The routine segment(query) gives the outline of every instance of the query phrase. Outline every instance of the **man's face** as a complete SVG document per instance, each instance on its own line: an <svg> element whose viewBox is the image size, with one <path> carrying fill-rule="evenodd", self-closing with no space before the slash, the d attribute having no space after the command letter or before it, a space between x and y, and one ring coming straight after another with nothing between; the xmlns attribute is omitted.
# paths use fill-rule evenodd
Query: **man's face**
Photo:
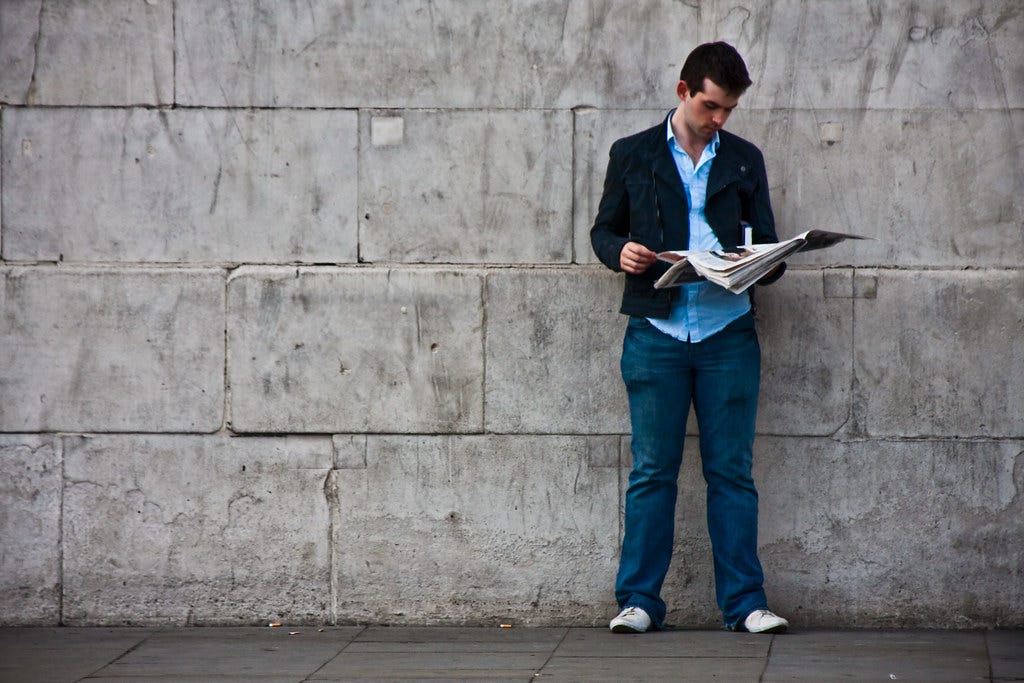
<svg viewBox="0 0 1024 683"><path fill-rule="evenodd" d="M702 90L691 96L688 85L680 80L677 90L683 110L684 121L691 133L701 140L709 140L719 130L724 127L725 123L732 111L738 104L739 96L728 93L709 79L705 77Z"/></svg>

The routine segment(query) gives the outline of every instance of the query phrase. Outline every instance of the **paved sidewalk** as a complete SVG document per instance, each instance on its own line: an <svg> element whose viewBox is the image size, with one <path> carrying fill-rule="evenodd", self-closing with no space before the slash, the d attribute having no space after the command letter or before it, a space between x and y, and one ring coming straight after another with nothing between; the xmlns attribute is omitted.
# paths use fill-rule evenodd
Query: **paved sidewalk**
<svg viewBox="0 0 1024 683"><path fill-rule="evenodd" d="M547 682L562 681L839 681L1024 681L1024 631L797 631L775 636L708 631L674 631L636 635L619 635L593 628L302 627L275 628L0 628L0 681L23 683L126 683L133 681L296 683L303 681L415 681L419 680Z"/></svg>

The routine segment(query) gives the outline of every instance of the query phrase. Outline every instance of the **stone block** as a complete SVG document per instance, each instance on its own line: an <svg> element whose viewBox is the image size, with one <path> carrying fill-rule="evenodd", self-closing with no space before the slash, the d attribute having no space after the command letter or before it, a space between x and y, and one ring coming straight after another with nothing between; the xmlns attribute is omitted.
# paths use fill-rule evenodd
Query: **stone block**
<svg viewBox="0 0 1024 683"><path fill-rule="evenodd" d="M323 487L332 463L331 439L324 437L254 438L155 435L141 436L65 437L64 563L65 622L99 624L264 624L268 621L323 624L330 616L329 510Z"/></svg>
<svg viewBox="0 0 1024 683"><path fill-rule="evenodd" d="M837 5L799 0L782 0L766 3L711 0L700 4L703 40L724 40L734 44L745 58L754 84L743 106L768 109L942 109L951 110L1020 108L1024 103L1024 81L1020 78L1024 55L1024 19L1015 0L997 0L981 4L944 2L914 5L895 0L855 0Z"/></svg>
<svg viewBox="0 0 1024 683"><path fill-rule="evenodd" d="M338 623L354 622L479 624L602 623L614 608L612 597L618 527L618 469L588 465L588 437L554 436L369 436L366 469L336 469L338 511L335 532Z"/></svg>
<svg viewBox="0 0 1024 683"><path fill-rule="evenodd" d="M471 272L417 269L395 270L380 268L246 268L238 269L228 283L228 376L231 389L231 426L236 432L474 432L482 430L483 358L482 276Z"/></svg>
<svg viewBox="0 0 1024 683"><path fill-rule="evenodd" d="M762 349L762 367L757 429L759 433L798 435L829 435L841 428L850 417L853 376L853 305L851 299L826 297L824 293L824 277L837 271L800 270L793 268L771 286L757 287L755 291L759 337Z"/></svg>
<svg viewBox="0 0 1024 683"><path fill-rule="evenodd" d="M59 446L52 437L29 435L0 435L0 469L5 473L0 482L0 606L0 625L53 625L60 621L60 546L61 472Z"/></svg>
<svg viewBox="0 0 1024 683"><path fill-rule="evenodd" d="M267 3L178 0L176 4L177 103L198 106L263 106L457 108L569 108L579 105L622 107L660 106L663 88L670 94L685 54L678 37L694 34L701 8L675 2L612 3L479 0L468 4L454 0L389 0L385 2L330 1Z"/></svg>
<svg viewBox="0 0 1024 683"><path fill-rule="evenodd" d="M224 380L224 273L219 270L181 269L86 269L8 266L0 269L3 284L0 295L0 431L213 432L223 424Z"/></svg>
<svg viewBox="0 0 1024 683"><path fill-rule="evenodd" d="M856 376L855 411L860 430L873 437L1024 437L1020 406L1024 404L1024 347L1014 341L1024 337L1024 270L945 271L884 271L878 271L877 298L855 300L854 363Z"/></svg>
<svg viewBox="0 0 1024 683"><path fill-rule="evenodd" d="M873 237L871 241L847 241L830 248L792 256L791 265L912 267L1015 267L1024 245L1020 227L1024 220L1024 210L1017 198L1024 183L1024 168L1017 153L1007 149L1007 141L1024 137L1024 113L980 110L966 111L921 110L915 111L794 111L772 122L770 112L748 112L743 127L762 146L767 163L779 238L788 238L813 227ZM833 144L821 143L818 130L821 120L840 121L846 130L842 140Z"/></svg>
<svg viewBox="0 0 1024 683"><path fill-rule="evenodd" d="M769 600L776 610L804 626L844 624L848 626L956 628L1020 627L1024 606L1024 582L1020 581L1024 560L1024 529L1019 522L1024 509L1020 493L1024 466L1024 441L877 440L843 443L828 439L762 437L756 441L755 473L760 495L760 543Z"/></svg>
<svg viewBox="0 0 1024 683"><path fill-rule="evenodd" d="M886 111L854 110L772 111L737 109L726 128L760 146L765 156L777 232L782 240L814 227L875 238L869 241L847 241L828 249L792 255L789 264L805 266L1014 267L1024 244L1020 229L1024 211L1016 197L1024 183L1024 167L1005 141L1024 138L1024 112L1016 111ZM574 239L577 262L597 262L590 249L589 234L601 195L609 149L613 140L655 124L669 112L665 111L584 111L576 114ZM822 142L822 121L843 126L844 133L838 142ZM936 148L935 139L946 139L947 144ZM759 87L755 84L744 98L750 97ZM952 161L948 149L957 150Z"/></svg>
<svg viewBox="0 0 1024 683"><path fill-rule="evenodd" d="M646 129L664 120L677 101L674 95L674 82L667 82L661 91L666 104L665 109L635 110L600 110L589 108L577 110L574 116L574 184L573 229L574 263L599 263L591 244L589 232L594 223L602 193L612 143L618 139Z"/></svg>
<svg viewBox="0 0 1024 683"><path fill-rule="evenodd" d="M343 435L333 435L332 440L334 451L334 469L366 468L366 452L367 434L345 434Z"/></svg>
<svg viewBox="0 0 1024 683"><path fill-rule="evenodd" d="M621 433L629 431L628 404L618 365L626 319L619 312L623 277L597 267L593 268L513 270L493 271L487 275L486 398L486 430L501 433L539 433L552 434Z"/></svg>
<svg viewBox="0 0 1024 683"><path fill-rule="evenodd" d="M158 2L69 0L56 3L35 0L0 3L0 102L22 105L156 105L173 103L174 49L173 6L171 2Z"/></svg>
<svg viewBox="0 0 1024 683"><path fill-rule="evenodd" d="M533 263L568 262L571 257L570 219L572 208L572 114L553 111L407 111L400 113L367 113L362 117L360 148L360 260L373 262L382 261L448 263L519 262ZM374 133L373 124L381 119L403 121L403 134L399 143L397 134Z"/></svg>
<svg viewBox="0 0 1024 683"><path fill-rule="evenodd" d="M3 256L9 260L167 262L354 262L356 258L356 113L343 111L246 111L115 109L6 109L3 118Z"/></svg>

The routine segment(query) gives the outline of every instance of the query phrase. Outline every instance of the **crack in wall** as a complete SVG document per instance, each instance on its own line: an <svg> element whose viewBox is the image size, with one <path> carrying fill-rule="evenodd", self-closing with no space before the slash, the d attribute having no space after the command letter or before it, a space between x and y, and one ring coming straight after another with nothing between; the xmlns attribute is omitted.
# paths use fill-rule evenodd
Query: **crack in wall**
<svg viewBox="0 0 1024 683"><path fill-rule="evenodd" d="M37 28L33 44L33 60L30 81L25 96L25 103L32 106L36 91L37 83L37 72L39 60L39 49L42 36L42 29L45 0L40 0L40 6L37 21Z"/></svg>

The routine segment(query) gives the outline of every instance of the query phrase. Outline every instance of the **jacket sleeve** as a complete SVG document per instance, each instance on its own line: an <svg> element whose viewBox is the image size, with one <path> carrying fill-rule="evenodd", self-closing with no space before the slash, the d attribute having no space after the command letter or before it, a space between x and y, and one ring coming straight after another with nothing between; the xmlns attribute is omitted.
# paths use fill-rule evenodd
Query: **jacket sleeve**
<svg viewBox="0 0 1024 683"><path fill-rule="evenodd" d="M594 252L602 263L614 271L620 272L620 252L629 239L629 198L622 176L617 144L613 144L609 154L609 161L602 195L595 220L590 232L591 241Z"/></svg>

